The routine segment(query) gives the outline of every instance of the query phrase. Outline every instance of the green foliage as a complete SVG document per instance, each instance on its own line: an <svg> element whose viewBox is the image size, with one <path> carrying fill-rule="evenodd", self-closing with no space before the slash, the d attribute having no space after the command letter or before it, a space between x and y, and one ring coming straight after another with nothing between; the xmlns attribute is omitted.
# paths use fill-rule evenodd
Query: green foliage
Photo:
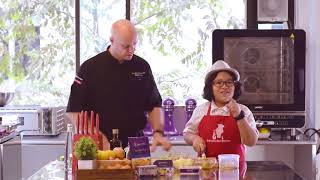
<svg viewBox="0 0 320 180"><path fill-rule="evenodd" d="M230 12L225 18L223 14L229 10L223 4L223 0L192 0L188 1L182 0L168 0L164 1L156 0L137 0L130 6L134 8L131 18L137 24L139 35L139 43L148 41L144 46L150 47L157 53L151 52L151 53L162 55L163 59L170 58L181 63L180 67L164 74L157 74L157 70L153 69L158 87L163 97L169 96L177 99L177 104L181 104L184 97L190 95L195 95L190 91L194 89L191 80L197 79L201 81L203 74L211 63L211 59L205 59L204 56L206 47L211 41L212 33L214 29L221 28L241 28L242 24L237 17L233 17ZM196 29L195 33L190 33L189 29ZM203 87L197 87L201 93ZM226 22L226 26L223 26L221 22ZM200 93L196 95L201 98ZM191 42L188 39L196 40ZM184 44L189 41L191 44ZM150 52L143 52L148 55ZM184 93L179 95L177 92ZM187 26L188 22L191 26ZM188 69L189 71L183 70Z"/></svg>
<svg viewBox="0 0 320 180"><path fill-rule="evenodd" d="M78 158L76 159L85 160L92 160L96 159L97 150L97 146L93 139L89 137L82 137L77 141L75 142L75 146L74 155Z"/></svg>
<svg viewBox="0 0 320 180"><path fill-rule="evenodd" d="M2 0L0 3L0 10L1 14L0 19L0 50L3 46L3 54L0 53L0 84L6 80L11 80L15 81L18 88L14 100L15 104L65 105L66 103L70 85L68 84L54 86L58 82L72 82L72 77L75 70L75 54L74 25L73 4L68 0L44 0L40 1L28 0Z"/></svg>
<svg viewBox="0 0 320 180"><path fill-rule="evenodd" d="M14 80L19 88L13 100L15 104L35 104L66 105L72 80L75 70L75 54L74 1L70 0L0 0L0 84L7 79ZM139 34L139 43L148 41L147 45L164 57L175 57L174 61L179 61L187 71L177 70L155 76L158 86L161 91L162 96L185 96L189 94L192 86L190 79L203 75L198 72L204 72L210 59L203 59L207 42L211 40L212 31L217 28L238 28L242 26L242 22L235 16L225 20L227 27L221 26L221 12L225 9L222 5L223 0L192 0L188 1L182 0L131 0L131 18L136 24ZM100 36L99 27L104 23L111 23L107 21L98 21L98 17L109 19L114 16L107 9L115 7L116 0L109 1L106 3L100 0L92 0L81 3L82 11L88 11L83 13L91 17L83 16L81 20L81 29L88 28L83 32L81 41L88 46L80 50L83 55L88 51L101 52L106 46L106 38ZM183 27L189 22L194 23L198 33L191 35L196 37L190 37ZM186 38L198 39L189 46L183 43ZM183 89L183 95L176 95L176 88ZM202 15L193 12L198 9L206 14ZM204 25L200 27L195 24L200 21ZM102 5L109 6L102 9ZM119 11L126 11L124 7Z"/></svg>

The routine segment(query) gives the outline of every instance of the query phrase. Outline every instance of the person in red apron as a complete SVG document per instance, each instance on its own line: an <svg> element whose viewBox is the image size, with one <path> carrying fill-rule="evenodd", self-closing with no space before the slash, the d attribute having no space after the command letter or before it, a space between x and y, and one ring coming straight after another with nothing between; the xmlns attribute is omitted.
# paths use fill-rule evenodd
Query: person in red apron
<svg viewBox="0 0 320 180"><path fill-rule="evenodd" d="M236 99L238 99L241 94L240 76L237 70L233 69L224 61L218 59L209 70L205 78L205 84L203 98L209 101L197 107L196 107L191 118L186 125L184 131L184 138L187 143L193 146L194 150L200 154L204 153L208 157L218 157L219 154L239 154L241 162L245 161L245 145L251 146L255 145L258 139L258 132L252 112L244 105L237 103Z"/></svg>

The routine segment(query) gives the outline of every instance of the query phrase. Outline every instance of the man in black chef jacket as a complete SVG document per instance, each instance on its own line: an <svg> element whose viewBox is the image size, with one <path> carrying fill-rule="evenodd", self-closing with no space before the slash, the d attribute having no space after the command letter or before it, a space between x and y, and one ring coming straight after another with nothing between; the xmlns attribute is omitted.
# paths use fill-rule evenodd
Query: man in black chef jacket
<svg viewBox="0 0 320 180"><path fill-rule="evenodd" d="M123 19L112 24L110 41L111 45L107 47L106 51L100 53L84 62L80 68L71 87L71 91L67 108L67 117L71 119L74 125L78 114L82 110L93 111L99 114L100 118L100 131L103 135L103 147L107 149L108 139L112 140L112 129L119 129L119 137L124 147L127 145L128 137L142 136L147 121L144 112L148 112L151 125L154 131L151 149L153 151L157 145L162 145L165 150L169 150L171 145L167 138L163 137L163 119L161 106L162 100L154 80L150 66L144 59L134 54L135 49L137 42L137 33L135 27L130 21Z"/></svg>

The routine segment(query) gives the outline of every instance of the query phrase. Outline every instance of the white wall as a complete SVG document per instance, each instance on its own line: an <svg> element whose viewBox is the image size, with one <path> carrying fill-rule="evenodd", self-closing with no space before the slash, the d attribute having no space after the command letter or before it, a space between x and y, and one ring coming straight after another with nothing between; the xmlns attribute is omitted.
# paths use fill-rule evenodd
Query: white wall
<svg viewBox="0 0 320 180"><path fill-rule="evenodd" d="M296 17L295 21L297 29L303 29L306 31L307 39L307 47L306 56L307 60L306 67L307 65L306 80L306 101L307 109L308 127L315 127L316 129L320 129L320 21L317 19L320 15L320 0L295 0L295 7ZM320 154L319 154L316 161L318 169L318 177L319 179L320 163ZM318 140L319 143L319 137Z"/></svg>
<svg viewBox="0 0 320 180"><path fill-rule="evenodd" d="M296 0L296 29L304 29L306 32L307 41L306 46L307 46L306 55L306 65L307 69L306 76L306 99L308 118L311 119L310 127L315 127L320 128L320 82L319 74L320 68L320 21L316 18L320 16L320 0L310 0L306 1Z"/></svg>

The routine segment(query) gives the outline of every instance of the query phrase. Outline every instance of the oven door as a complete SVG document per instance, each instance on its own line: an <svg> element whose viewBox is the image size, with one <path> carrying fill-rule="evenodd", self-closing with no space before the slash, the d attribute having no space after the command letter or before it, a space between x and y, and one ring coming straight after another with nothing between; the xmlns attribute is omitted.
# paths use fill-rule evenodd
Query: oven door
<svg viewBox="0 0 320 180"><path fill-rule="evenodd" d="M247 105L252 111L305 111L305 32L302 30L217 30L213 32L213 63L217 60L222 59L229 63L230 66L238 70L240 74L242 86L242 94L238 102Z"/></svg>

